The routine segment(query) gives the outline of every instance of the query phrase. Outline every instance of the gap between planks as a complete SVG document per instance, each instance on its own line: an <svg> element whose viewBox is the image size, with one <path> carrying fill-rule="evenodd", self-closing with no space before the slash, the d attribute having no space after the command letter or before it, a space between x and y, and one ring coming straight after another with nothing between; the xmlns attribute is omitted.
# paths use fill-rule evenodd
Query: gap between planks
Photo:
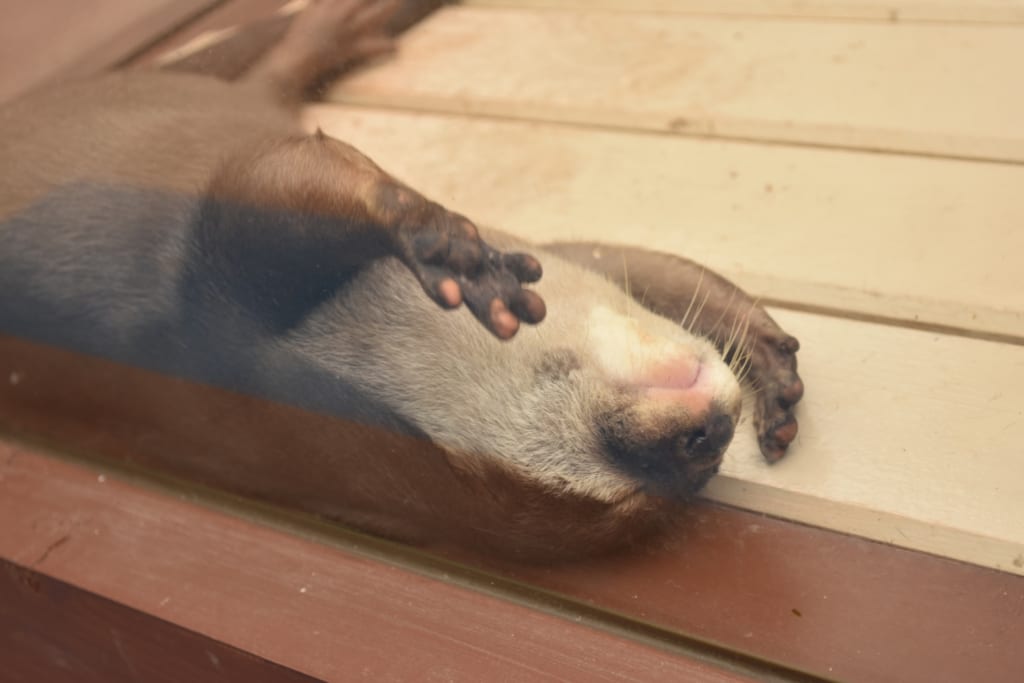
<svg viewBox="0 0 1024 683"><path fill-rule="evenodd" d="M879 25L805 21L775 22L669 15L447 7L404 36L398 58L351 76L331 89L327 98L339 102L623 128L695 136L862 149L1024 164L1024 138L1019 123L1024 116L1024 95L1015 66L1024 56L1024 26Z"/></svg>
<svg viewBox="0 0 1024 683"><path fill-rule="evenodd" d="M505 101L456 103L447 97L434 98L427 96L408 97L377 94L366 96L336 90L325 101L341 106L438 115L465 116L502 121L551 124L571 128L700 139L710 139L741 143L869 153L1014 165L1024 165L1012 144L1008 150L1002 143L978 138L973 139L961 138L939 149L929 150L933 136L883 130L846 130L839 140L827 130L815 139L808 135L806 126L794 135L791 124L776 125L769 122L704 121L679 118L665 123L661 115L625 114L615 111L599 111L592 108L581 109L522 106L518 103Z"/></svg>

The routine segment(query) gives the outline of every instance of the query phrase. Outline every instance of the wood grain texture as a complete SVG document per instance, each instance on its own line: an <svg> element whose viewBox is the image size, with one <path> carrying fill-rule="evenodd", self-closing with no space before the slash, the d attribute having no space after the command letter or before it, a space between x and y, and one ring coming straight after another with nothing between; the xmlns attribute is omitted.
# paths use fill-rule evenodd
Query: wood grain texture
<svg viewBox="0 0 1024 683"><path fill-rule="evenodd" d="M483 224L496 225L538 242L572 239L623 241L688 256L726 275L757 296L774 301L919 323L929 323L1024 340L1024 271L1018 266L1024 249L1024 169L1013 166L640 135L530 123L322 106L308 110L308 122L352 143L424 193Z"/></svg>
<svg viewBox="0 0 1024 683"><path fill-rule="evenodd" d="M510 7L540 9L573 9L606 10L626 12L649 12L751 16L769 18L810 18L883 21L890 22L921 21L1003 23L1024 23L1024 3L1019 0L737 0L463 0L463 4L493 7Z"/></svg>
<svg viewBox="0 0 1024 683"><path fill-rule="evenodd" d="M61 0L8 0L4 3L0 25L0 101L11 98L31 87L59 78L77 78L109 68L196 14L213 5L218 0L101 0L89 2L68 2Z"/></svg>
<svg viewBox="0 0 1024 683"><path fill-rule="evenodd" d="M481 592L308 540L300 536L206 509L186 500L133 486L99 472L3 445L0 462L0 558L77 587L295 671L327 681L373 680L520 681L663 681L697 680L719 682L750 680L748 676L595 629L577 619L560 617ZM175 672L173 652L164 664ZM119 653L129 660L135 652Z"/></svg>
<svg viewBox="0 0 1024 683"><path fill-rule="evenodd" d="M794 666L827 679L840 681L957 682L967 679L1017 681L1024 657L1015 642L1024 632L1024 578L894 548L856 538L709 504L696 504L671 539L648 551L555 568L488 566L506 576L622 614Z"/></svg>
<svg viewBox="0 0 1024 683"><path fill-rule="evenodd" d="M707 137L756 140L970 158L1024 162L1024 88L1020 88L1017 65L1024 59L1024 26L915 25L795 21L780 22L654 14L526 10L455 7L444 10L405 37L399 59L341 82L328 97L338 102L562 122Z"/></svg>
<svg viewBox="0 0 1024 683"><path fill-rule="evenodd" d="M70 463L8 444L0 446L0 558L223 644L326 680L350 680L354 671L373 680L740 680L786 673L739 659L732 670L682 656L674 644L704 640L832 679L884 681L1015 681L1024 660L1018 644L1023 636L1024 579L1005 574L707 504L695 505L673 538L639 552L558 567L497 566L483 558L462 558L521 584L526 583L568 599L552 599L507 582L406 553L399 556L368 541L262 516L242 518L181 493L153 490L99 466ZM656 635L666 649L656 649L620 636L629 632Z"/></svg>
<svg viewBox="0 0 1024 683"><path fill-rule="evenodd" d="M7 683L112 683L145 681L149 683L263 682L288 683L312 683L316 680L169 623L155 615L129 608L7 561L0 560L0 653L3 657L3 680Z"/></svg>

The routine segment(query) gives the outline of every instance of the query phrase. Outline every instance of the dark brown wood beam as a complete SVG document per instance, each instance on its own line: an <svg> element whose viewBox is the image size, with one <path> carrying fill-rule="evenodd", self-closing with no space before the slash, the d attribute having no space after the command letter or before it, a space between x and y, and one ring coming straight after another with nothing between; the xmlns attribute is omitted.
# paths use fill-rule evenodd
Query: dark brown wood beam
<svg viewBox="0 0 1024 683"><path fill-rule="evenodd" d="M214 676L218 661L240 676L223 680L268 680L283 668L282 680L302 680L299 675L326 680L412 680L745 681L776 675L770 667L752 670L703 659L670 646L621 636L584 616L539 609L444 573L412 570L318 538L219 511L190 499L131 482L103 467L69 462L5 442L0 445L0 594L1 651L19 651L18 658L4 657L4 675L25 681L58 680L70 666L91 675L135 673L145 680L193 681L192 674ZM255 670L263 678L240 675Z"/></svg>

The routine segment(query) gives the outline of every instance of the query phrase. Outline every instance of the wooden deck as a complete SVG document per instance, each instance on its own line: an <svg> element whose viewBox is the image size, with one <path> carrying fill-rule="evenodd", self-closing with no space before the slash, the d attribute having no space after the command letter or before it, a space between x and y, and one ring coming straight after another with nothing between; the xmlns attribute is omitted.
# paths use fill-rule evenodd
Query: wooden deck
<svg viewBox="0 0 1024 683"><path fill-rule="evenodd" d="M750 428L741 433L708 497L750 509L1024 575L1024 200L1024 88L1019 87L1024 28L1018 21L852 21L825 12L831 3L783 3L794 16L783 19L741 12L736 2L728 15L696 16L700 2L603 3L616 10L580 9L581 3L535 2L448 7L407 35L398 58L340 83L326 104L309 110L309 122L348 140L422 191L477 218L541 241L580 237L631 242L689 256L725 273L770 304L779 322L801 340L800 364L808 392L800 413L801 431L788 459L773 468L762 464ZM950 10L951 3L906 3L918 9Z"/></svg>
<svg viewBox="0 0 1024 683"><path fill-rule="evenodd" d="M0 569L0 624L18 624L18 609L42 609L34 634L58 627L64 584L111 602L81 608L104 624L143 623L156 634L166 621L202 639L168 631L131 645L140 658L108 664L124 676L161 673L158 643L178 642L211 662L194 680L231 680L214 660L248 672L256 657L297 676L348 681L352 661L369 677L414 680L424 671L451 680L698 680L819 677L846 680L1017 680L1024 663L1024 321L1024 0L476 0L445 8L404 36L399 55L351 76L305 113L309 124L351 142L407 182L455 210L538 241L577 238L630 242L688 256L724 273L767 302L779 322L801 340L800 367L808 390L799 414L801 432L786 460L769 468L759 457L749 423L741 428L724 467L677 536L641 554L568 567L523 569L475 557L431 558L311 525L152 486L121 472L0 443ZM378 644L389 637L408 646L408 658ZM231 5L266 7L268 0L238 0ZM285 674L263 668L268 681Z"/></svg>

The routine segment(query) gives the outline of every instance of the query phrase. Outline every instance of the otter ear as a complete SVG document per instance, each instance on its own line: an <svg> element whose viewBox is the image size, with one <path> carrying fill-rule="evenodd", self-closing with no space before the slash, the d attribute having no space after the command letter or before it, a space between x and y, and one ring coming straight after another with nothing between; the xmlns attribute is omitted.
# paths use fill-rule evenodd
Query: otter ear
<svg viewBox="0 0 1024 683"><path fill-rule="evenodd" d="M679 323L692 333L712 340L742 380L757 387L754 419L763 456L771 463L781 458L797 433L795 406L803 395L803 384L797 373L796 353L799 345L795 338L785 333L757 302L731 282L700 265L678 256L633 247L587 242L563 242L544 245L543 249L596 272L615 282L649 310Z"/></svg>

